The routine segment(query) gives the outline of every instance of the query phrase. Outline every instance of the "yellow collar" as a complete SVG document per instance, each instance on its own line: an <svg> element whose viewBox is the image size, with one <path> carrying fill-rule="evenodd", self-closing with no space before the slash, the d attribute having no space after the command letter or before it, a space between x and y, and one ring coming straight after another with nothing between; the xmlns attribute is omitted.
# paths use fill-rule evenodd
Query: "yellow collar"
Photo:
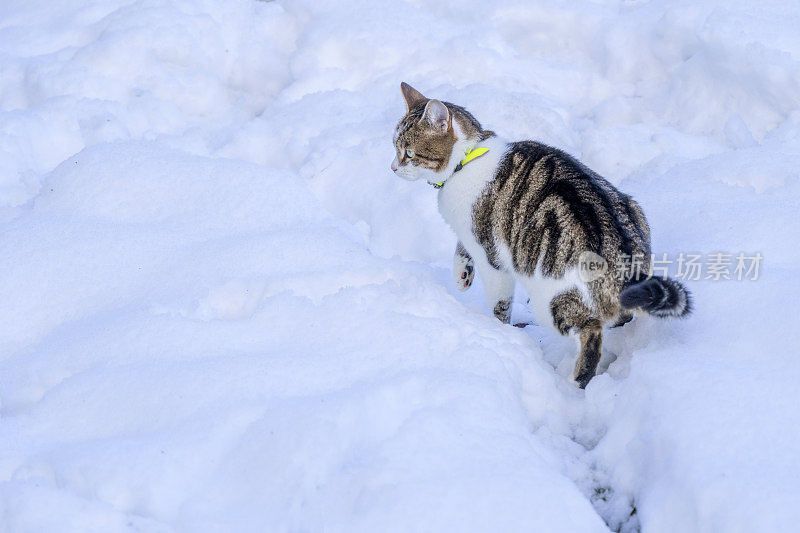
<svg viewBox="0 0 800 533"><path fill-rule="evenodd" d="M485 147L480 147L476 148L468 148L465 152L465 156L454 169L454 173L460 171L463 167L465 165L471 161L483 155L489 151L489 149ZM444 181L432 184L436 188L438 189L444 186Z"/></svg>

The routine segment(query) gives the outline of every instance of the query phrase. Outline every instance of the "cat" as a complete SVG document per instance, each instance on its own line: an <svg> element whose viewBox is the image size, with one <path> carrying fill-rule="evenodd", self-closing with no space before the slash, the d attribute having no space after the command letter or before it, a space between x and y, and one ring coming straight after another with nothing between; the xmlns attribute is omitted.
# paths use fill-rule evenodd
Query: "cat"
<svg viewBox="0 0 800 533"><path fill-rule="evenodd" d="M400 86L408 109L393 133L396 155L390 169L406 181L423 179L438 189L438 210L459 238L454 257L454 278L460 291L470 288L476 271L482 279L488 303L499 320L509 324L515 284L520 282L528 294L538 323L552 325L561 335L573 335L580 345L573 380L584 389L595 374L602 350L602 328L620 326L631 320L636 312L645 312L658 317L686 317L693 309L689 291L675 279L651 276L650 229L643 212L636 202L588 167L561 150L533 141L507 142L483 127L466 109L451 103L427 98L404 81Z"/></svg>

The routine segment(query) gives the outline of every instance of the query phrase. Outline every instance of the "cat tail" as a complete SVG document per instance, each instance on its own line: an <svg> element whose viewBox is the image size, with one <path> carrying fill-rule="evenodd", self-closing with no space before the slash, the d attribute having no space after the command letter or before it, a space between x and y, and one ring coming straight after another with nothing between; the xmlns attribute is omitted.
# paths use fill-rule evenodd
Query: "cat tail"
<svg viewBox="0 0 800 533"><path fill-rule="evenodd" d="M663 318L668 317L685 317L692 312L692 301L691 294L679 281L666 277L652 277L630 285L622 290L620 294L620 304L627 309L641 309L652 315Z"/></svg>

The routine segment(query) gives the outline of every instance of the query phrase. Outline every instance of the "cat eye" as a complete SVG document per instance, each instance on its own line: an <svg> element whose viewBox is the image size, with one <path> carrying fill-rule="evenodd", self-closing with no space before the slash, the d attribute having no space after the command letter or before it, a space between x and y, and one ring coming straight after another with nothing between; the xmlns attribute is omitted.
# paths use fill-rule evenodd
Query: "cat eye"
<svg viewBox="0 0 800 533"><path fill-rule="evenodd" d="M406 149L406 154L408 157L413 158L415 154L414 150L408 149Z"/></svg>

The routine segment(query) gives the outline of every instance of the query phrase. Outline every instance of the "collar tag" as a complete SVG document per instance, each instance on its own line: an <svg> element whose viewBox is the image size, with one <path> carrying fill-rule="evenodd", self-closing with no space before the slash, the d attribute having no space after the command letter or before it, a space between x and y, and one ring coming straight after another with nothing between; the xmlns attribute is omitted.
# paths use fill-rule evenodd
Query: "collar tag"
<svg viewBox="0 0 800 533"><path fill-rule="evenodd" d="M454 169L454 173L460 171L466 164L475 159L483 155L489 151L489 148L483 147L479 147L465 150L465 156ZM432 184L434 188L439 189L443 187L444 181Z"/></svg>
<svg viewBox="0 0 800 533"><path fill-rule="evenodd" d="M469 162L483 155L489 151L489 148L483 147L479 147L477 148L471 149L465 152L465 157L460 163L461 166L465 165Z"/></svg>

